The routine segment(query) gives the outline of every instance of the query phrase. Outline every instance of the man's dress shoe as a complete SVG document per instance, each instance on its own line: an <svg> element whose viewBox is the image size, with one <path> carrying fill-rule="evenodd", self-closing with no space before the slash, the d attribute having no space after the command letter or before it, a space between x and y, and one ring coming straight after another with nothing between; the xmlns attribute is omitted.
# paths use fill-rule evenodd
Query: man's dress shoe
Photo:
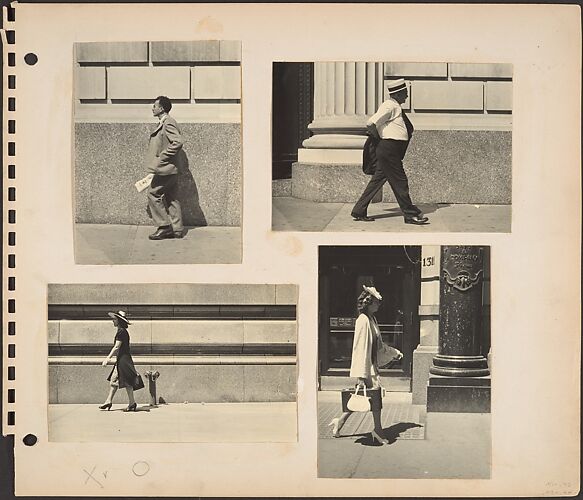
<svg viewBox="0 0 583 500"><path fill-rule="evenodd" d="M424 225L428 223L429 219L422 215L418 215L420 216L407 217L406 216L404 220L406 224Z"/></svg>
<svg viewBox="0 0 583 500"><path fill-rule="evenodd" d="M174 233L171 227L159 227L156 232L150 235L149 234L149 239L152 240L158 240L169 239L174 238Z"/></svg>
<svg viewBox="0 0 583 500"><path fill-rule="evenodd" d="M358 221L371 222L375 220L374 218L366 216L367 215L361 216L351 214L353 218L354 221Z"/></svg>

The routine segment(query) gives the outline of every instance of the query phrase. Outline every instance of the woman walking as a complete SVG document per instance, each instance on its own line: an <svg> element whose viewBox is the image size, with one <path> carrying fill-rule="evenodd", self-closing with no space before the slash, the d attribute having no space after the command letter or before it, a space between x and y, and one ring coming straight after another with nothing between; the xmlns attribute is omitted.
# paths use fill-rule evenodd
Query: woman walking
<svg viewBox="0 0 583 500"><path fill-rule="evenodd" d="M361 388L374 389L369 392L374 425L374 429L371 433L373 440L381 444L388 444L388 440L384 436L381 422L382 394L378 365L379 350L387 348L382 341L380 330L375 315L381 305L382 297L375 287L363 286L363 291L357 299L357 308L359 315L356 321L351 363L350 376L357 378L357 387ZM346 409L340 417L332 420L329 425L333 427L333 437L339 437L339 432L352 412ZM402 353L394 348L394 355L396 359L402 358Z"/></svg>
<svg viewBox="0 0 583 500"><path fill-rule="evenodd" d="M125 312L121 310L117 312L109 312L108 315L112 318L114 326L118 328L114 341L114 345L109 354L101 364L106 367L114 355L116 355L116 362L107 380L110 382L110 389L109 394L104 404L98 408L109 411L112 406L113 397L119 388L125 388L128 396L129 405L123 412L136 411L137 407L134 397L134 391L144 387L143 381L135 369L130 350L130 337L127 328L130 324L126 316Z"/></svg>

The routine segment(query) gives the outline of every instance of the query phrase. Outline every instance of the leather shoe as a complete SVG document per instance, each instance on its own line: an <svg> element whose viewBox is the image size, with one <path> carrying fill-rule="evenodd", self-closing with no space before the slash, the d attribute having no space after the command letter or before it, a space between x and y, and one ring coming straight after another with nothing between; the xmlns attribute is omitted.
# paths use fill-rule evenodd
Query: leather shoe
<svg viewBox="0 0 583 500"><path fill-rule="evenodd" d="M429 219L422 215L418 215L420 216L406 217L404 219L405 223L407 224L424 225L428 223Z"/></svg>
<svg viewBox="0 0 583 500"><path fill-rule="evenodd" d="M374 218L364 215L365 216L360 216L352 214L351 214L353 218L354 221L358 221L371 222L375 220Z"/></svg>
<svg viewBox="0 0 583 500"><path fill-rule="evenodd" d="M175 231L174 234L174 238L177 239L182 239L184 236L184 232L182 231Z"/></svg>
<svg viewBox="0 0 583 500"><path fill-rule="evenodd" d="M167 226L163 227L159 227L156 232L150 235L149 234L149 239L152 240L156 240L169 239L174 237L174 233L171 227Z"/></svg>

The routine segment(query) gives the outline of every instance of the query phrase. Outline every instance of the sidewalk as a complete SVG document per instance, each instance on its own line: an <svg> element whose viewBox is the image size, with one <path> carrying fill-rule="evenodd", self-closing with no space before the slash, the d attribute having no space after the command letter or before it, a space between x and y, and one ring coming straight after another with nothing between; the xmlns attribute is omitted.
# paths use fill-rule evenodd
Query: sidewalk
<svg viewBox="0 0 583 500"><path fill-rule="evenodd" d="M147 405L139 404L136 412L122 412L128 405L121 402L113 405L111 411L99 410L98 404L51 404L48 409L49 441L86 442L297 442L296 402L238 403L210 403L166 404L151 408Z"/></svg>
<svg viewBox="0 0 583 500"><path fill-rule="evenodd" d="M491 455L491 441L490 414L461 413L425 413L425 406L411 405L411 393L389 393L383 400L382 422L385 434L389 441L387 445L373 444L370 434L372 419L366 414L352 414L342 430L340 438L332 438L327 423L341 412L339 391L323 391L318 394L319 431L318 436L318 477L331 478L397 478L410 479L431 478L490 479Z"/></svg>
<svg viewBox="0 0 583 500"><path fill-rule="evenodd" d="M368 215L375 218L375 222L355 222L350 215L353 203L320 203L289 197L274 197L272 207L272 230L277 231L339 231L376 232L414 232L418 233L435 232L511 232L511 205L419 204L419 208L429 217L430 224L421 226L404 224L402 213L396 203L373 203L369 206Z"/></svg>
<svg viewBox="0 0 583 500"><path fill-rule="evenodd" d="M155 228L148 226L101 224L79 224L75 225L75 260L77 264L218 264L241 263L241 227L221 227L213 226L185 228L186 235L181 239L173 239L154 241L148 240L148 235L154 232Z"/></svg>

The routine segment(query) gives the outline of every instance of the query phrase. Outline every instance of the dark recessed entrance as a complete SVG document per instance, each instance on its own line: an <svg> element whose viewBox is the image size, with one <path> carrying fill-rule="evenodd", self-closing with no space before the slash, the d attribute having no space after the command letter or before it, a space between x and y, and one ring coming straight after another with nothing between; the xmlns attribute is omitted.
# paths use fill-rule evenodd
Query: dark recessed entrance
<svg viewBox="0 0 583 500"><path fill-rule="evenodd" d="M319 374L322 389L337 389L350 383L349 375L356 310L356 300L364 285L373 285L383 294L383 303L377 315L384 341L402 351L404 358L389 369L381 369L381 376L395 378L386 385L388 390L410 390L410 381L412 370L412 355L419 342L419 331L418 308L420 301L420 264L421 246L319 246Z"/></svg>

